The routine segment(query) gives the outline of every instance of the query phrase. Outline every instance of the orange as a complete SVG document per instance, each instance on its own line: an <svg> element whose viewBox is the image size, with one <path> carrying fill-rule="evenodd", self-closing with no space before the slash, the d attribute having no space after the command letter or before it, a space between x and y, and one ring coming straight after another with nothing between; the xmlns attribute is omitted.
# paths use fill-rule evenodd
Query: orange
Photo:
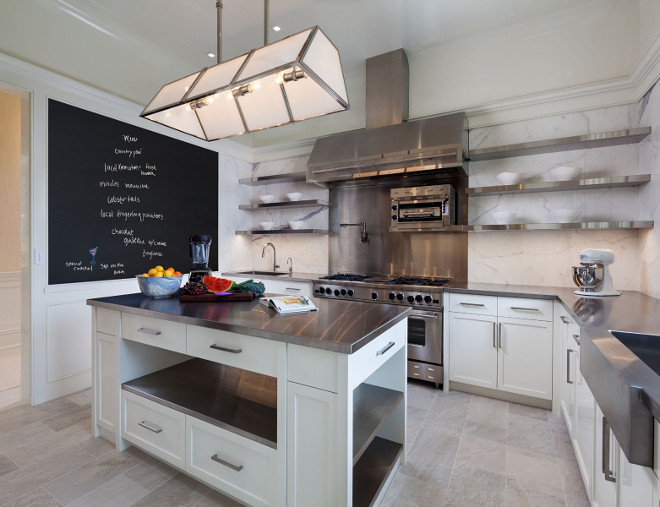
<svg viewBox="0 0 660 507"><path fill-rule="evenodd" d="M174 274L174 276L180 276L183 274L179 271L175 271Z"/></svg>

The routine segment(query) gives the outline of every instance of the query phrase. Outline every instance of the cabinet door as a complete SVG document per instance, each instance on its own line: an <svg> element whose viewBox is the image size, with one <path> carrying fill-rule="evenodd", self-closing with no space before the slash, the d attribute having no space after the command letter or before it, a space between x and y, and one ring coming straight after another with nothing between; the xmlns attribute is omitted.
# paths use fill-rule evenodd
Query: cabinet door
<svg viewBox="0 0 660 507"><path fill-rule="evenodd" d="M579 349L577 349L575 357L575 399L576 403L575 408L575 435L573 440L576 457L589 498L593 498L594 456L595 430L595 400L589 388L579 370ZM572 324L569 329L571 336L571 341L575 330ZM579 327L577 330L579 336Z"/></svg>
<svg viewBox="0 0 660 507"><path fill-rule="evenodd" d="M96 338L95 377L94 381L95 411L96 424L115 435L118 433L118 417L120 390L119 383L119 354L118 337L96 332Z"/></svg>
<svg viewBox="0 0 660 507"><path fill-rule="evenodd" d="M498 343L499 350L498 361L498 385L500 390L550 400L552 396L552 323L544 321L506 318L499 318Z"/></svg>
<svg viewBox="0 0 660 507"><path fill-rule="evenodd" d="M449 379L453 381L495 389L497 385L497 355L496 318L488 316L454 313L449 313L449 323L450 347L449 353L450 363Z"/></svg>
<svg viewBox="0 0 660 507"><path fill-rule="evenodd" d="M562 415L565 421L571 439L574 439L576 390L576 383L577 371L579 364L576 360L576 348L575 343L568 331L569 323L567 315L560 316L561 323L557 324L560 332L557 334L557 338L561 340L562 347L561 362L561 399L560 404Z"/></svg>
<svg viewBox="0 0 660 507"><path fill-rule="evenodd" d="M652 468L631 464L621 449L619 451L619 471L618 475L619 485L619 507L651 507L653 504L653 484L656 479Z"/></svg>
<svg viewBox="0 0 660 507"><path fill-rule="evenodd" d="M595 455L595 467L592 504L596 507L616 507L617 503L616 479L615 475L617 450L618 445L610 429L604 422L604 416L596 402L595 441L596 450Z"/></svg>

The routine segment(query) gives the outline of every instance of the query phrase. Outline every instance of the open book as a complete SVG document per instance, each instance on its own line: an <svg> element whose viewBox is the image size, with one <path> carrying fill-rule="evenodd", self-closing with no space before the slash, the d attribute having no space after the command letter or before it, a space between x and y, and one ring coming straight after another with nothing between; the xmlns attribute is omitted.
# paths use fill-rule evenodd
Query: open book
<svg viewBox="0 0 660 507"><path fill-rule="evenodd" d="M275 296L271 297L265 297L260 299L261 303L268 307L273 308L280 313L295 313L312 311L317 309L310 299L303 296Z"/></svg>

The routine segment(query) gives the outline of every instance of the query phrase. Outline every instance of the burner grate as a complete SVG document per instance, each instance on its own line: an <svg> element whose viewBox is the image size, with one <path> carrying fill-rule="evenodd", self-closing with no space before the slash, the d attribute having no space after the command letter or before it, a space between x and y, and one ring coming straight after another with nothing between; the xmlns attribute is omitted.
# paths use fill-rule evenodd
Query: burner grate
<svg viewBox="0 0 660 507"><path fill-rule="evenodd" d="M332 280L343 281L354 281L359 282L363 281L368 278L370 278L370 275L365 275L349 273L337 273L337 274L320 277L320 279Z"/></svg>
<svg viewBox="0 0 660 507"><path fill-rule="evenodd" d="M434 279L430 278L408 277L401 276L393 279L386 282L386 284L391 285L414 285L425 286L440 287L445 285L450 281L447 279Z"/></svg>

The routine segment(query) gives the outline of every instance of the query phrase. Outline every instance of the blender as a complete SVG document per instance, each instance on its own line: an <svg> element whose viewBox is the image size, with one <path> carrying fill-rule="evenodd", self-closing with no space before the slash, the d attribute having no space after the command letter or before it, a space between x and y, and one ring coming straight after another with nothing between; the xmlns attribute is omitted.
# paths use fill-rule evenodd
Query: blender
<svg viewBox="0 0 660 507"><path fill-rule="evenodd" d="M573 266L573 279L575 283L580 289L575 291L575 294L583 296L592 297L617 296L622 294L614 289L608 266L614 262L614 253L610 250L586 249L578 254L581 266Z"/></svg>
<svg viewBox="0 0 660 507"><path fill-rule="evenodd" d="M209 259L210 245L212 241L211 235L206 234L196 235L194 234L189 237L190 252L193 262L193 268L190 272L189 277L189 282L202 282L205 275L211 276L212 272L208 267Z"/></svg>

